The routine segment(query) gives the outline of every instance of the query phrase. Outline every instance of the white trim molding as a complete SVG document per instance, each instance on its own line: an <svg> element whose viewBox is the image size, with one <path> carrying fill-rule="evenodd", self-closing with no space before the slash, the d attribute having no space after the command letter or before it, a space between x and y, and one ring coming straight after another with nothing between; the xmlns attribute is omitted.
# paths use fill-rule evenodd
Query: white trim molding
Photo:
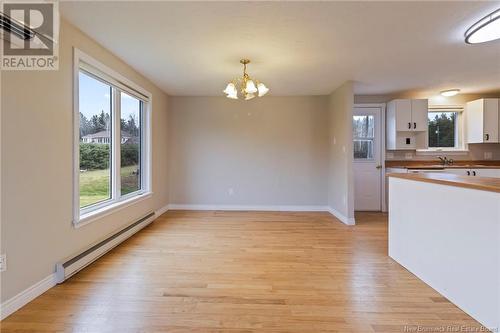
<svg viewBox="0 0 500 333"><path fill-rule="evenodd" d="M347 217L331 207L318 205L217 205L195 204L169 204L167 210L189 210L212 211L267 211L290 212L328 212L344 224L349 225L355 225L355 219ZM162 211L161 208L158 212Z"/></svg>
<svg viewBox="0 0 500 333"><path fill-rule="evenodd" d="M23 291L1 304L0 313L0 320L4 319L24 306L56 285L56 275L57 274L53 273L42 280L29 287Z"/></svg>
<svg viewBox="0 0 500 333"><path fill-rule="evenodd" d="M347 225L355 225L355 218L350 218L346 216L338 211L331 207L328 207L328 212L331 214L343 223Z"/></svg>
<svg viewBox="0 0 500 333"><path fill-rule="evenodd" d="M169 210L209 210L232 211L271 211L308 212L306 211L315 212L328 212L328 207L326 206L306 205L308 206L296 205L216 205L194 204L170 204L168 207Z"/></svg>

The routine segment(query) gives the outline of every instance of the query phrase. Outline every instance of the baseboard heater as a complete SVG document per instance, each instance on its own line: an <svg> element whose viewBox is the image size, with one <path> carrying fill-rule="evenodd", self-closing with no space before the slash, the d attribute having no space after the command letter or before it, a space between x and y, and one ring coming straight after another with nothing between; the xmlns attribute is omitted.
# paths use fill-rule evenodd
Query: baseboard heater
<svg viewBox="0 0 500 333"><path fill-rule="evenodd" d="M68 258L62 262L56 264L56 273L57 283L61 283L87 266L102 256L128 238L152 222L156 217L154 212L152 212L142 218L94 245L90 247L90 248L75 256Z"/></svg>

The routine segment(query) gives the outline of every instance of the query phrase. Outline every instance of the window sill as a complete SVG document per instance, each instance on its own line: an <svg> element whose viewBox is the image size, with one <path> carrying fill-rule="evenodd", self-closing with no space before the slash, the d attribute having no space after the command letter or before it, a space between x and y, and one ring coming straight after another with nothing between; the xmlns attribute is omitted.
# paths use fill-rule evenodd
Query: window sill
<svg viewBox="0 0 500 333"><path fill-rule="evenodd" d="M469 151L470 150L464 149L418 149L420 150L416 150L416 155L421 155L436 156L445 154L448 155L468 155Z"/></svg>
<svg viewBox="0 0 500 333"><path fill-rule="evenodd" d="M152 197L153 192L148 192L135 196L134 196L125 200L114 203L87 213L78 217L75 217L73 224L74 228L79 228L102 218L125 208Z"/></svg>

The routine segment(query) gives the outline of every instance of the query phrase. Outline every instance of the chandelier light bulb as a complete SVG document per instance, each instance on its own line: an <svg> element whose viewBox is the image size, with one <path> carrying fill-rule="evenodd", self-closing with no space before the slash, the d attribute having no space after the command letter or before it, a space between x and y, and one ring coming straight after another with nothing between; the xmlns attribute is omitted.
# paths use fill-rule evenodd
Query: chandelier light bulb
<svg viewBox="0 0 500 333"><path fill-rule="evenodd" d="M246 82L246 84L245 91L250 94L252 94L257 92L257 88L254 83L251 79Z"/></svg>
<svg viewBox="0 0 500 333"><path fill-rule="evenodd" d="M234 83L230 82L228 84L223 92L227 94L228 95L236 95L237 93L237 91Z"/></svg>
<svg viewBox="0 0 500 333"><path fill-rule="evenodd" d="M257 87L258 89L258 96L261 97L268 93L269 92L269 88L266 87L263 83L259 83Z"/></svg>

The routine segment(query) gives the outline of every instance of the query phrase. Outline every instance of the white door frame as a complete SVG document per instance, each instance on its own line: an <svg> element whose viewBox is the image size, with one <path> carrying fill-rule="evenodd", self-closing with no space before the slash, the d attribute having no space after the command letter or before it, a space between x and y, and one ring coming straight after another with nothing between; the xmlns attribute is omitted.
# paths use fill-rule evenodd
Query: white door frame
<svg viewBox="0 0 500 333"><path fill-rule="evenodd" d="M387 212L386 193L386 180L385 182L386 176L385 168L386 148L386 103L369 103L367 104L354 104L354 108L380 108L381 120L380 126L381 136L380 140L381 156L381 163L382 167L381 174L381 195L380 193L381 201L381 206L382 212Z"/></svg>

